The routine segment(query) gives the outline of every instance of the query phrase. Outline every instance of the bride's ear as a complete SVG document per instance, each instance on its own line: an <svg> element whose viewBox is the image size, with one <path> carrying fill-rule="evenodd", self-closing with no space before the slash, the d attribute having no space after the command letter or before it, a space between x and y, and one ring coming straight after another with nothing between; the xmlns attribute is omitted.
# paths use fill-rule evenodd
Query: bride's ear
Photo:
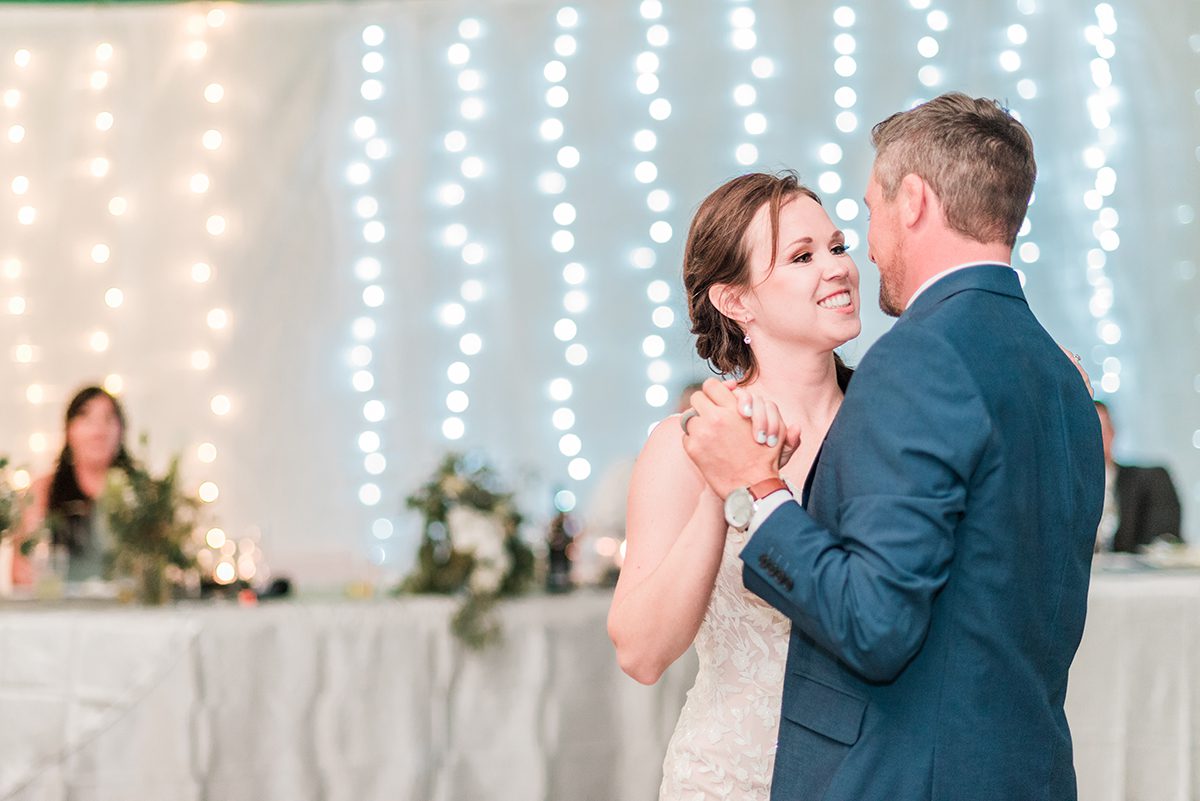
<svg viewBox="0 0 1200 801"><path fill-rule="evenodd" d="M720 313L740 324L748 321L752 316L743 299L743 293L740 289L727 284L715 284L709 287L708 294L709 300Z"/></svg>

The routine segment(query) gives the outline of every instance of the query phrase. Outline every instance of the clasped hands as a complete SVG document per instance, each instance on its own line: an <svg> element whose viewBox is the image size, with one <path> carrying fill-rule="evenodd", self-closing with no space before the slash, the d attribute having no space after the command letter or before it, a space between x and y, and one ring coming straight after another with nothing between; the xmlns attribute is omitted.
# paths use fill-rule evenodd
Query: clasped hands
<svg viewBox="0 0 1200 801"><path fill-rule="evenodd" d="M735 381L723 381L713 378L704 382L702 390L691 395L691 408L684 413L680 421L684 431L684 449L713 491L722 499L739 487L749 486L768 478L778 477L781 469L799 446L801 435L799 428L786 426L775 403L749 390L738 387Z"/></svg>

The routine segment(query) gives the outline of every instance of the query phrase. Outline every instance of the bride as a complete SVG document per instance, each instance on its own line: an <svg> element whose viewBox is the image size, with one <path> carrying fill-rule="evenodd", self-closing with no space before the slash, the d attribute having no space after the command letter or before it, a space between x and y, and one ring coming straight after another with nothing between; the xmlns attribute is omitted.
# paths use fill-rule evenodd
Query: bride
<svg viewBox="0 0 1200 801"><path fill-rule="evenodd" d="M640 683L652 684L694 641L701 665L666 754L660 800L740 799L766 801L769 797L790 628L789 620L743 587L739 554L747 535L726 524L721 500L708 486L683 449L680 426L669 421L653 430L634 468L628 504L626 556L607 623L621 668ZM845 237L822 208L819 198L789 171L777 175L756 173L732 179L707 197L692 220L684 255L683 274L698 354L724 375L735 375L758 441L781 456L783 478L801 488L841 401L850 372L833 351L860 333L858 271L848 252Z"/></svg>

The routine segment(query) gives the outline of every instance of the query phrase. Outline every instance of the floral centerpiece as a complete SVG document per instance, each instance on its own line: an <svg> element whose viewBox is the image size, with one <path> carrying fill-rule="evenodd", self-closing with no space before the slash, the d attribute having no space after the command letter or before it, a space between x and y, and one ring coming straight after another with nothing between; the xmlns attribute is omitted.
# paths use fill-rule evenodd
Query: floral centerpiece
<svg viewBox="0 0 1200 801"><path fill-rule="evenodd" d="M485 464L474 464L460 454L448 454L428 482L407 499L407 506L420 512L423 518L422 538L414 571L400 584L399 592L461 594L464 600L452 622L454 632L469 646L478 649L498 639L501 629L490 612L499 598L524 593L532 583L535 561L531 548L517 535L522 519L514 504L512 494L499 488L493 471Z"/></svg>
<svg viewBox="0 0 1200 801"><path fill-rule="evenodd" d="M15 487L8 470L9 458L0 456L0 541L10 535L19 522L22 514L24 499L24 495L19 491Z"/></svg>
<svg viewBox="0 0 1200 801"><path fill-rule="evenodd" d="M192 536L198 521L199 500L179 487L178 460L176 456L162 477L156 477L141 465L135 464L127 468L115 468L109 471L107 484L100 501L103 520L113 537L113 571L116 576L133 578L137 583L139 599L147 604L161 604L167 600L173 585L181 583L184 573L196 567Z"/></svg>

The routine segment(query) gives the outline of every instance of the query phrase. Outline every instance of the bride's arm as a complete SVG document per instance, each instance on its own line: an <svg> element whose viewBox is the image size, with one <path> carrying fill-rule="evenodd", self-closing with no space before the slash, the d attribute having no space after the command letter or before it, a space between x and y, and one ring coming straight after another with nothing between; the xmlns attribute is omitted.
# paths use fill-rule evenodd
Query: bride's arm
<svg viewBox="0 0 1200 801"><path fill-rule="evenodd" d="M622 670L641 683L652 684L691 645L705 614L724 549L726 529L721 503L684 452L677 416L671 416L655 428L639 456L631 480L626 519L626 554L608 617L608 629Z"/></svg>

